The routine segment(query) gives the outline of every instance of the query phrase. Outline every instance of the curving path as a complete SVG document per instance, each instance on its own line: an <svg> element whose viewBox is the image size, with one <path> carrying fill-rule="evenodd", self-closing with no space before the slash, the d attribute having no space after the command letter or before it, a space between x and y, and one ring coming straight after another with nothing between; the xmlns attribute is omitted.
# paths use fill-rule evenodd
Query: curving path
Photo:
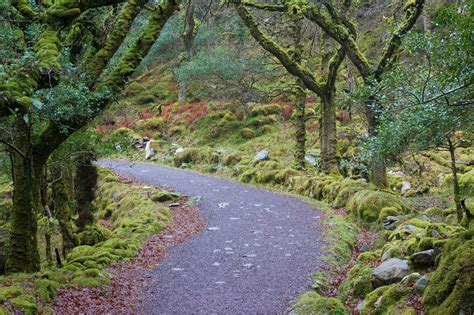
<svg viewBox="0 0 474 315"><path fill-rule="evenodd" d="M150 272L151 281L145 292L144 313L150 314L282 314L286 312L292 300L310 287L312 273L321 265L320 257L323 253L321 212L300 199L194 172L142 163L131 164L127 161L101 160L99 164L149 184L165 186L189 196L202 196L197 205L208 224L203 232L191 238L185 243L170 249L168 257L155 269Z"/></svg>

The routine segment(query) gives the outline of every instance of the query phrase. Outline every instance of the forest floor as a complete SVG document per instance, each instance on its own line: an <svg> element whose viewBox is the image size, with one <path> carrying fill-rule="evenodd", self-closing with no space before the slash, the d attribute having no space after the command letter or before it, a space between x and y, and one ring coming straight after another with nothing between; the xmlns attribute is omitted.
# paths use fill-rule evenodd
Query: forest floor
<svg viewBox="0 0 474 315"><path fill-rule="evenodd" d="M240 184L227 180L188 171L139 163L132 163L125 161L101 160L101 164L120 174L136 179L147 184L164 186L191 197L196 203L207 225L204 231L185 242L169 249L167 257L153 270L149 272L143 294L143 313L187 313L284 313L295 298L310 287L312 274L322 265L321 257L324 253L322 212L298 198Z"/></svg>

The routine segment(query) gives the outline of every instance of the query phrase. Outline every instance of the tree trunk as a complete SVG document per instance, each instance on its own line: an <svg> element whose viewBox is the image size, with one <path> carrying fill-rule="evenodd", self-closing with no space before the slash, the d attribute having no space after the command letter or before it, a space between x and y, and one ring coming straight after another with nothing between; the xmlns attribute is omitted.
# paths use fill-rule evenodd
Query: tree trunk
<svg viewBox="0 0 474 315"><path fill-rule="evenodd" d="M52 187L52 195L55 215L58 220L62 238L62 254L64 258L71 249L78 245L78 243L73 231L72 214L73 216L71 197L70 199L71 193L69 182L69 170L66 166L64 172L60 166L54 166L51 173L53 182Z"/></svg>
<svg viewBox="0 0 474 315"><path fill-rule="evenodd" d="M385 160L381 159L375 159L369 162L369 180L375 185L380 188L384 188L388 186L387 178L386 173L386 167ZM376 102L374 98L369 98L365 109L366 117L368 125L368 133L370 138L377 136L378 120L377 114L374 108Z"/></svg>
<svg viewBox="0 0 474 315"><path fill-rule="evenodd" d="M321 163L323 172L327 174L334 173L338 173L337 147L336 134L336 115L335 111L334 94L330 91L321 97L321 131L320 135L321 151Z"/></svg>
<svg viewBox="0 0 474 315"><path fill-rule="evenodd" d="M306 141L306 115L305 111L306 103L306 98L305 87L301 80L298 80L299 86L295 94L295 110L294 117L296 144L295 158L297 169L303 170L305 167Z"/></svg>
<svg viewBox="0 0 474 315"><path fill-rule="evenodd" d="M6 264L6 272L37 272L40 268L40 258L38 250L37 237L37 208L39 203L35 202L35 197L40 195L39 189L39 185L34 185L36 180L35 176L31 143L31 130L29 125L25 120L23 114L18 114L16 120L15 138L13 144L14 148L10 149L12 164L14 193L13 194L13 201L11 235L10 246Z"/></svg>
<svg viewBox="0 0 474 315"><path fill-rule="evenodd" d="M194 55L194 49L195 27L194 15L195 7L195 0L190 0L186 11L185 20L185 29L182 36L186 56L184 61L189 61ZM185 104L187 95L186 84L183 82L179 82L178 98L179 104Z"/></svg>
<svg viewBox="0 0 474 315"><path fill-rule="evenodd" d="M463 218L463 210L458 178L456 164L455 151L455 147L452 142L449 136L448 137L448 149L450 153L451 161L451 169L453 177L453 191L457 217L459 223L462 223L461 222Z"/></svg>
<svg viewBox="0 0 474 315"><path fill-rule="evenodd" d="M95 198L95 191L98 177L97 168L92 163L91 159L87 159L84 163L80 163L76 171L76 182L75 186L76 190L76 199L78 215L77 224L79 231L83 231L86 226L95 222L94 213L94 208L92 203Z"/></svg>
<svg viewBox="0 0 474 315"><path fill-rule="evenodd" d="M179 81L181 82L178 82L179 87L178 90L178 101L181 105L185 103L186 101L186 96L187 98L186 91L186 86L185 82Z"/></svg>

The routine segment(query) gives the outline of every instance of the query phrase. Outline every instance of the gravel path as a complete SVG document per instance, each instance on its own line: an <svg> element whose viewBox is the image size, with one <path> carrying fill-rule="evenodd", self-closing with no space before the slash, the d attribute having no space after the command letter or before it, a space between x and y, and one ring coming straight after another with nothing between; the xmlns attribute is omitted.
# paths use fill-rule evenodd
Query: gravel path
<svg viewBox="0 0 474 315"><path fill-rule="evenodd" d="M321 212L297 198L247 186L227 180L188 171L142 163L131 165L128 161L102 160L101 165L149 184L167 186L176 191L192 197L200 196L197 206L207 222L205 230L184 243L171 248L168 257L150 273L151 281L145 292L144 312L148 314L284 314L293 299L309 288L311 275L321 263L320 258L323 252Z"/></svg>

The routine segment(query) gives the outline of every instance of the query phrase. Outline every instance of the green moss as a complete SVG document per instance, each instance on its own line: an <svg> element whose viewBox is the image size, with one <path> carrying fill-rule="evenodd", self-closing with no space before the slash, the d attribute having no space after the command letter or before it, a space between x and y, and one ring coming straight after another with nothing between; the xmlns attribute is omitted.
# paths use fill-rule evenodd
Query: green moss
<svg viewBox="0 0 474 315"><path fill-rule="evenodd" d="M231 154L224 155L222 158L222 162L221 160L222 165L227 166L231 166L236 164L241 161L241 157L235 154L229 153Z"/></svg>
<svg viewBox="0 0 474 315"><path fill-rule="evenodd" d="M48 279L39 279L35 281L35 287L38 294L38 295L43 302L50 302L56 295L56 291L59 286L60 285L56 282L52 281Z"/></svg>
<svg viewBox="0 0 474 315"><path fill-rule="evenodd" d="M261 115L265 116L274 115L280 115L282 112L282 108L280 105L276 104L269 104L265 105L261 105L253 107L250 112L252 116L257 116Z"/></svg>
<svg viewBox="0 0 474 315"><path fill-rule="evenodd" d="M180 195L176 193L163 191L153 195L151 198L154 202L160 202L175 201L179 199Z"/></svg>
<svg viewBox="0 0 474 315"><path fill-rule="evenodd" d="M372 222L378 219L380 214L381 210L386 207L393 207L397 209L401 212L405 212L406 207L404 205L402 199L394 195L382 191L362 190L354 195L350 200L347 206L348 209L361 220L365 222Z"/></svg>
<svg viewBox="0 0 474 315"><path fill-rule="evenodd" d="M0 306L0 315L9 315L14 314L10 312L7 308Z"/></svg>
<svg viewBox="0 0 474 315"><path fill-rule="evenodd" d="M71 280L71 285L82 287L96 287L100 285L101 285L100 281L95 278L94 278L79 276L80 277L76 277Z"/></svg>
<svg viewBox="0 0 474 315"><path fill-rule="evenodd" d="M347 314L347 310L343 305L341 301L336 298L330 297L326 297L322 296L315 292L307 292L298 298L298 299L293 306L293 310L298 314L331 314L338 315Z"/></svg>
<svg viewBox="0 0 474 315"><path fill-rule="evenodd" d="M143 131L155 131L162 130L164 127L166 123L164 118L162 117L153 117L148 119L138 120L136 123L136 128Z"/></svg>
<svg viewBox="0 0 474 315"><path fill-rule="evenodd" d="M265 116L256 118L250 121L250 124L255 127L261 127L267 125L276 123L278 121L278 117L275 115L271 115L269 116Z"/></svg>
<svg viewBox="0 0 474 315"><path fill-rule="evenodd" d="M447 241L442 251L438 267L431 275L429 283L424 292L423 298L426 314L457 314L462 310L467 311L472 310L474 306L474 289L472 285L474 282L474 274L471 269L474 264L474 230L461 234Z"/></svg>
<svg viewBox="0 0 474 315"><path fill-rule="evenodd" d="M407 298L413 293L413 289L405 286L401 284L395 284L393 285L380 287L370 293L366 296L365 303L361 310L361 314L399 314L401 309L402 311L405 307L405 303Z"/></svg>
<svg viewBox="0 0 474 315"><path fill-rule="evenodd" d="M24 293L22 288L18 286L10 286L12 287L8 287L0 288L0 303L2 303L10 299L17 297L22 294Z"/></svg>
<svg viewBox="0 0 474 315"><path fill-rule="evenodd" d="M339 292L341 296L344 300L348 299L353 296L359 298L363 298L369 293L373 290L371 279L372 268L369 266L359 262L350 269L347 277L344 281L339 288Z"/></svg>
<svg viewBox="0 0 474 315"><path fill-rule="evenodd" d="M10 300L8 301L11 303L14 308L18 309L23 310L25 314L32 314L36 313L37 309L38 309L35 298L34 296L26 294L23 294Z"/></svg>
<svg viewBox="0 0 474 315"><path fill-rule="evenodd" d="M400 210L395 207L384 207L380 212L378 220L380 222L384 221L387 217L388 216L396 216L400 214Z"/></svg>
<svg viewBox="0 0 474 315"><path fill-rule="evenodd" d="M188 148L183 151L176 154L174 158L174 162L175 166L180 166L184 163L198 163L203 162L208 163L212 154L209 150L202 149L198 148Z"/></svg>
<svg viewBox="0 0 474 315"><path fill-rule="evenodd" d="M110 237L110 231L103 227L99 225L95 224L87 225L83 232L79 233L78 236L81 245L92 245L90 246L97 244L106 240Z"/></svg>
<svg viewBox="0 0 474 315"><path fill-rule="evenodd" d="M460 175L459 181L460 195L466 198L474 198L474 170L472 170L468 172L461 176Z"/></svg>
<svg viewBox="0 0 474 315"><path fill-rule="evenodd" d="M246 139L250 139L255 138L256 134L252 129L248 128L244 128L242 129L241 129L240 133L242 137L242 138Z"/></svg>

